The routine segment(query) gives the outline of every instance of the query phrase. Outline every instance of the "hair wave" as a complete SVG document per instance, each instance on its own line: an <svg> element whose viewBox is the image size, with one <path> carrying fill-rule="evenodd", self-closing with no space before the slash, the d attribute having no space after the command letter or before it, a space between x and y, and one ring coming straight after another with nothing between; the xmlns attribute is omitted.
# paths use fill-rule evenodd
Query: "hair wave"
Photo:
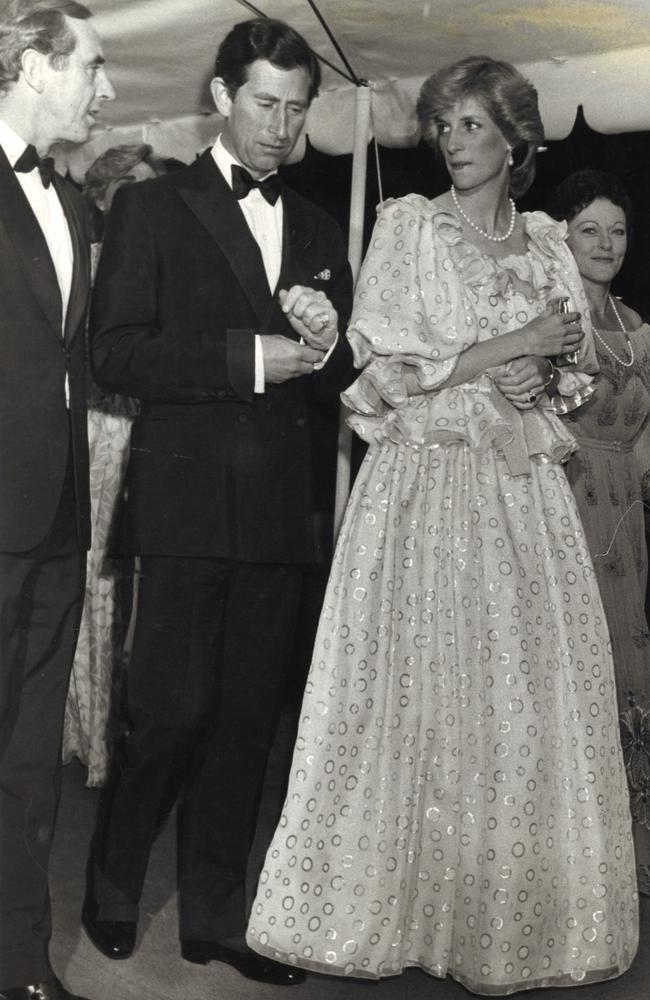
<svg viewBox="0 0 650 1000"><path fill-rule="evenodd" d="M83 5L75 0L9 0L0 7L0 95L5 94L11 85L17 82L22 68L22 57L26 50L32 49L47 55L55 68L62 68L76 45L76 37L66 22L66 18L85 20L91 17L91 12Z"/></svg>
<svg viewBox="0 0 650 1000"><path fill-rule="evenodd" d="M514 164L510 174L510 191L515 198L527 192L534 179L537 149L544 142L544 130L539 112L537 90L512 64L485 56L472 56L440 69L427 78L420 91L416 107L416 111L425 141L438 150L438 119L443 113L462 100L472 96L481 103L512 148Z"/></svg>

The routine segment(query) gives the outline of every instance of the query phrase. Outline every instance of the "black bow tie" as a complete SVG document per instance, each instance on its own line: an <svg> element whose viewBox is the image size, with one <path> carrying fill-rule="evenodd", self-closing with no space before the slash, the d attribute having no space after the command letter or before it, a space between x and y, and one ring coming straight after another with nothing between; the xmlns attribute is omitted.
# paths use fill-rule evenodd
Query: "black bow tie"
<svg viewBox="0 0 650 1000"><path fill-rule="evenodd" d="M55 172L54 159L50 157L40 158L34 146L28 144L25 149L14 165L14 171L27 173L31 172L34 168L38 169L44 187L47 188L51 183Z"/></svg>
<svg viewBox="0 0 650 1000"><path fill-rule="evenodd" d="M277 174L273 174L261 180L255 180L245 168L237 165L232 165L231 169L233 193L238 200L245 198L253 188L258 188L263 196L269 204L274 206L281 192L281 182Z"/></svg>

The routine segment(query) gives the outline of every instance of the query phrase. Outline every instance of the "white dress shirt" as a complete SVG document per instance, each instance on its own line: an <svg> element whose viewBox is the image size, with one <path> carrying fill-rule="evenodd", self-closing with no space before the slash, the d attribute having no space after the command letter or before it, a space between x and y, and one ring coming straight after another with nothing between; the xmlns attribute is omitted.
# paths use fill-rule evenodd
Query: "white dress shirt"
<svg viewBox="0 0 650 1000"><path fill-rule="evenodd" d="M248 195L238 201L244 217L260 249L270 289L274 293L280 275L282 256L283 212L282 197L278 198L273 206L264 197L258 188L252 188ZM219 134L212 148L212 157L228 185L232 190L232 165L243 166L240 162L227 151ZM254 392L262 394L265 390L265 378L263 353L260 335L255 335L255 369ZM314 370L320 370L329 359L338 340L338 335L319 363L314 366ZM264 177L270 176L278 171L272 171Z"/></svg>
<svg viewBox="0 0 650 1000"><path fill-rule="evenodd" d="M68 225L63 208L53 184L45 189L36 166L30 173L19 172L15 175L25 194L45 238L57 278L62 300L61 331L63 335L71 290L73 269L73 249ZM0 120L0 144L12 168L25 150L27 143L14 132L7 124Z"/></svg>
<svg viewBox="0 0 650 1000"><path fill-rule="evenodd" d="M254 238L259 246L270 290L274 292L280 275L282 254L283 208L281 196L273 206L266 200L258 188L252 188L248 195L239 201L239 205ZM232 190L232 179L231 166L242 166L225 148L219 135L212 149L212 157L227 183ZM254 393L261 393L265 392L265 379L263 353L260 335L255 335L255 370Z"/></svg>

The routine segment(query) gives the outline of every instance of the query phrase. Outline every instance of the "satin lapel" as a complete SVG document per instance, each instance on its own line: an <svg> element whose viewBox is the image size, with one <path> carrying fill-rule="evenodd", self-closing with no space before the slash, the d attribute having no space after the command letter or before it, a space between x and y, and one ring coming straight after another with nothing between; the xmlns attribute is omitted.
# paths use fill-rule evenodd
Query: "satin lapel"
<svg viewBox="0 0 650 1000"><path fill-rule="evenodd" d="M56 274L43 233L24 193L2 149L0 147L0 217L33 294L48 321L57 340L61 341L61 324L62 304L60 291Z"/></svg>
<svg viewBox="0 0 650 1000"><path fill-rule="evenodd" d="M283 186L283 204L284 208L283 231L283 247L281 271L278 287L286 287L286 282L297 283L299 274L303 279L299 283L309 284L309 279L303 276L311 273L311 264L314 254L314 246L315 228L313 218L305 209L304 201L298 199L291 189ZM284 285L279 282L285 281Z"/></svg>
<svg viewBox="0 0 650 1000"><path fill-rule="evenodd" d="M88 304L89 282L89 248L85 241L79 217L71 199L65 183L59 176L55 175L54 184L65 214L69 229L73 252L73 267L72 282L65 324L65 341L71 341L77 332L84 329L85 312Z"/></svg>
<svg viewBox="0 0 650 1000"><path fill-rule="evenodd" d="M260 250L245 220L238 203L208 151L189 169L178 189L180 195L198 220L220 247L261 323L267 313L271 299L271 294Z"/></svg>

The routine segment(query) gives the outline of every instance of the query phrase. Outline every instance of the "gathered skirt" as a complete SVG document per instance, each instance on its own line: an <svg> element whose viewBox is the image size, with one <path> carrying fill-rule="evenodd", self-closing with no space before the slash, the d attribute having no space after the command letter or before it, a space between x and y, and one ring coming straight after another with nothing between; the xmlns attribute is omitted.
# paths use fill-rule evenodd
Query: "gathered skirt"
<svg viewBox="0 0 650 1000"><path fill-rule="evenodd" d="M541 456L531 459L530 474L513 476L497 449L474 450L462 442L423 448L387 440L371 445L356 481L338 543L318 631L283 814L267 855L248 929L249 946L273 959L333 975L380 978L414 965L437 977L449 974L475 993L499 996L527 988L579 984L618 976L630 966L638 943L638 911L628 798L621 750L609 636L593 568L571 490L560 465Z"/></svg>

